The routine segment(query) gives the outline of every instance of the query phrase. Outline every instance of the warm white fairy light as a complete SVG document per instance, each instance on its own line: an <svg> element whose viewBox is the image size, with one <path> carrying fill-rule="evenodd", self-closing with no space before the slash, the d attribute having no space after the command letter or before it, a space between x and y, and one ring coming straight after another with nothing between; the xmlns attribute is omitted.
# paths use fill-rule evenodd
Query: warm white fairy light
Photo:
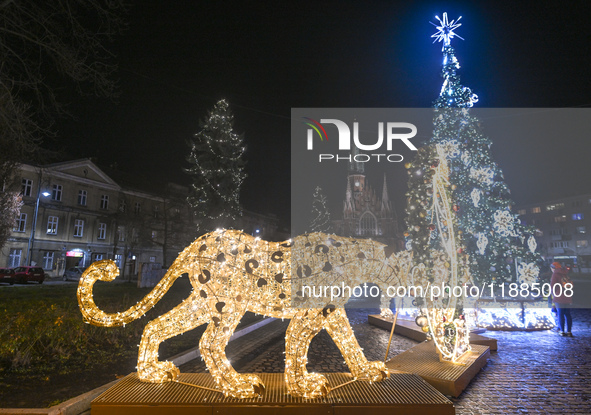
<svg viewBox="0 0 591 415"><path fill-rule="evenodd" d="M450 186L449 179L449 167L447 163L446 152L442 146L436 145L438 160L433 177L433 196L430 216L437 227L441 250L432 250L431 255L433 262L431 272L432 284L437 285L445 284L450 287L461 286L469 281L468 274L461 275L460 269L467 270L466 265L459 262L466 258L458 259L458 249L461 249L456 240L452 204L448 194ZM469 330L464 319L457 318L458 297L441 293L440 297L435 299L428 296L424 297L426 305L421 312L427 317L429 330L438 351L442 359L454 362L458 361L470 348L469 343ZM426 268L423 264L419 264L413 270L413 278L424 279L420 274L426 274Z"/></svg>
<svg viewBox="0 0 591 415"><path fill-rule="evenodd" d="M282 319L292 319L286 334L286 362L285 379L289 393L295 396L310 398L326 395L329 391L327 379L319 374L308 373L306 368L308 347L313 337L323 328L330 334L342 353L354 377L372 382L380 381L389 375L383 362L368 362L357 342L343 308L347 296L315 308L295 308L292 303L305 298L292 296L291 269L304 270L302 280L310 276L327 279L346 276L345 282L353 286L377 275L384 284L398 282L409 269L411 256L409 252L386 255L384 245L371 241L360 241L319 233L306 235L281 243L264 241L238 231L228 230L216 230L199 238L182 252L159 283L143 300L123 312L108 314L99 309L94 302L92 290L96 280L111 281L119 274L115 262L108 260L95 262L85 272L80 280L77 295L81 311L86 321L97 326L122 326L144 315L168 290L176 279L186 272L194 289L188 298L171 311L149 322L144 331L139 347L137 371L139 379L146 382L159 383L175 380L180 372L172 362L158 361L158 349L161 342L205 323L209 324L199 343L200 351L209 371L214 378L221 392L228 396L246 398L258 396L265 390L258 376L238 374L232 367L225 354L225 348L237 325L246 311ZM292 261L292 252L301 246L302 259ZM328 258L333 261L329 271L326 264Z"/></svg>

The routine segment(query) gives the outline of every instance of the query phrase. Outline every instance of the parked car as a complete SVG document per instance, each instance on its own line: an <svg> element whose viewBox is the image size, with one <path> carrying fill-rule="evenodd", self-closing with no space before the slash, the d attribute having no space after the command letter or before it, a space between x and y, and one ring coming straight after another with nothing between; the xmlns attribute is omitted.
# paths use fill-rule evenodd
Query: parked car
<svg viewBox="0 0 591 415"><path fill-rule="evenodd" d="M14 275L14 270L9 268L0 268L0 283L8 283L13 286L15 280Z"/></svg>
<svg viewBox="0 0 591 415"><path fill-rule="evenodd" d="M81 276L85 269L84 267L72 267L64 271L63 278L64 281L72 279L73 280L79 280Z"/></svg>
<svg viewBox="0 0 591 415"><path fill-rule="evenodd" d="M26 283L30 281L36 281L40 284L42 284L45 278L45 273L41 267L27 266L22 266L14 269L14 278L15 282L20 283Z"/></svg>

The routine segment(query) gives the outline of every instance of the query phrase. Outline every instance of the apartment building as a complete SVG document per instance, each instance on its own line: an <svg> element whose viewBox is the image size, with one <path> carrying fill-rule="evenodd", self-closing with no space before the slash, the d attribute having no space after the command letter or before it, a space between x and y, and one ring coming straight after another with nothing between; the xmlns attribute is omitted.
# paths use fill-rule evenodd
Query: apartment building
<svg viewBox="0 0 591 415"><path fill-rule="evenodd" d="M30 264L42 266L50 276L61 276L66 268L77 266L87 266L94 261L102 259L113 259L128 274L135 274L140 263L149 263L169 265L188 241L192 240L189 208L185 201L187 189L177 185L170 185L159 194L124 187L117 183L88 158L41 166L21 165L18 174L23 205L10 237L1 252L0 261L1 266L13 267Z"/></svg>
<svg viewBox="0 0 591 415"><path fill-rule="evenodd" d="M548 264L555 261L572 266L575 272L591 272L591 194L582 195L547 201L516 206L516 210L522 223L533 226L537 229L536 236L539 250Z"/></svg>

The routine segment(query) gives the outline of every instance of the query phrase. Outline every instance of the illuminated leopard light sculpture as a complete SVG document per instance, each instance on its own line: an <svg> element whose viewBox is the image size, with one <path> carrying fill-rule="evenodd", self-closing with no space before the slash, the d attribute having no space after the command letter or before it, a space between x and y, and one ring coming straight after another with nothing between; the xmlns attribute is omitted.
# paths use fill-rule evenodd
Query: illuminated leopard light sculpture
<svg viewBox="0 0 591 415"><path fill-rule="evenodd" d="M323 328L331 335L355 378L368 381L380 381L389 375L383 361L368 362L355 338L344 309L349 293L330 300L302 296L305 285L330 286L345 284L353 288L367 281L377 283L384 293L388 285L396 285L405 280L410 267L412 254L408 251L393 254L385 245L369 240L358 240L319 233L304 235L283 243L267 242L235 230L219 230L200 237L182 252L156 287L141 301L124 312L108 314L97 308L92 295L92 286L98 280L111 282L119 273L114 261L106 260L93 263L82 275L77 292L80 308L86 321L96 326L122 326L144 315L168 290L177 278L186 272L193 287L190 296L174 309L147 323L139 347L137 371L139 379L146 382L159 383L176 380L180 372L174 363L158 361L158 348L162 341L206 323L208 326L199 343L200 352L221 393L238 398L256 397L265 390L258 376L238 374L225 356L225 347L245 312L249 311L271 317L291 319L286 335L285 380L289 393L294 396L310 398L326 395L330 390L326 379L322 374L308 373L306 368L308 347L313 337Z"/></svg>

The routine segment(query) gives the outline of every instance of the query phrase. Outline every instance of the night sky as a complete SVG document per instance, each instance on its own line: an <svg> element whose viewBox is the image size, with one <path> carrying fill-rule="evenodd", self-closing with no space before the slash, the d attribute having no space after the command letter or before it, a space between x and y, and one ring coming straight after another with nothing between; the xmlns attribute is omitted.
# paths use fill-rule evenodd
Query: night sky
<svg viewBox="0 0 591 415"><path fill-rule="evenodd" d="M276 214L288 221L290 200L290 109L294 107L430 107L440 88L441 44L432 45L434 15L447 11L451 19L463 16L458 32L465 40L452 41L461 65L462 82L480 96L479 107L591 107L591 44L588 27L591 12L591 2L491 1L470 2L348 1L299 2L151 1L133 3L129 13L129 28L111 47L119 64L120 97L116 103L95 98L74 98L70 108L77 118L58 123L58 144L71 158L94 157L100 166L116 163L120 169L151 181L168 180L186 184L188 178L182 173L188 148L186 142L199 129L199 122L220 98L228 98L235 115L235 130L245 136L248 178L241 197L246 208ZM494 140L493 152L517 203L591 192L590 142L561 136L542 142L532 135ZM404 190L394 187L391 195L403 207ZM404 174L396 179L406 183Z"/></svg>

